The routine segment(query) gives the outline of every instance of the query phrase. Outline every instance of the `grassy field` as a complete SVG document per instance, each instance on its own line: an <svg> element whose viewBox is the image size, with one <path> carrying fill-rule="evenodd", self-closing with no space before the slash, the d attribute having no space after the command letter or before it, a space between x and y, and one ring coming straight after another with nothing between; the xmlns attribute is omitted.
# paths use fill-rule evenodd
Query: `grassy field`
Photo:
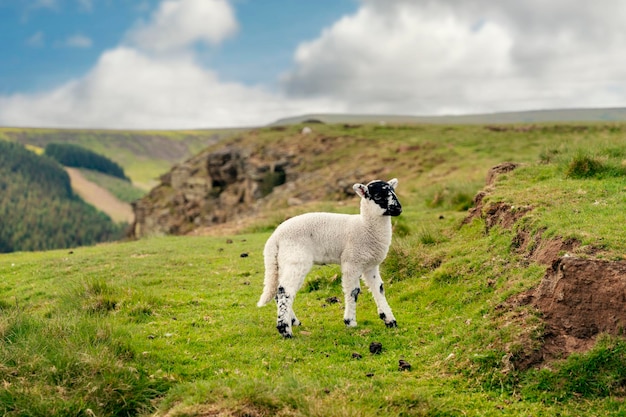
<svg viewBox="0 0 626 417"><path fill-rule="evenodd" d="M488 200L535 207L517 227L544 231L544 237L575 237L582 242L581 256L588 252L605 259L624 259L626 196L626 125L552 126L494 131L479 127L358 127L349 134L389 146L379 151L365 146L341 156L363 161L358 155L395 156L384 175L399 177L398 194L406 211L394 221L395 238L382 270L387 296L398 322L398 328L387 329L377 316L375 304L367 293L358 300L356 329L345 328L338 266L314 267L294 305L302 324L291 340L282 340L275 328L275 307L256 308L263 281L262 248L271 230L283 217L280 212L264 216L245 234L223 237L164 237L60 251L0 254L0 413L11 416L59 415L258 416L535 416L626 415L626 343L620 338L604 336L592 351L526 371L513 370L506 358L540 340L543 331L540 317L528 307L510 311L499 307L508 297L537 285L547 267L530 262L513 248L514 231L496 227L487 232L480 218L461 226L474 194L483 187L487 168L508 159L525 165L500 177ZM355 212L359 202L355 199L336 207L325 201L319 207ZM324 135L343 135L342 127L324 126ZM372 341L382 343L381 354L369 353ZM399 360L410 363L410 370L399 370Z"/></svg>

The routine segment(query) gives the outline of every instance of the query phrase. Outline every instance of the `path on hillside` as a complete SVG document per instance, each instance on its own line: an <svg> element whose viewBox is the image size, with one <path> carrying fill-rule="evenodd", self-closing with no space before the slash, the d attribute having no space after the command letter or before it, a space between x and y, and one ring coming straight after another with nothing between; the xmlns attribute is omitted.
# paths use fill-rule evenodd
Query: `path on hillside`
<svg viewBox="0 0 626 417"><path fill-rule="evenodd" d="M107 190L88 180L82 175L78 169L65 167L70 177L72 189L84 200L109 216L116 222L123 222L132 223L134 219L134 215L130 204L121 201Z"/></svg>

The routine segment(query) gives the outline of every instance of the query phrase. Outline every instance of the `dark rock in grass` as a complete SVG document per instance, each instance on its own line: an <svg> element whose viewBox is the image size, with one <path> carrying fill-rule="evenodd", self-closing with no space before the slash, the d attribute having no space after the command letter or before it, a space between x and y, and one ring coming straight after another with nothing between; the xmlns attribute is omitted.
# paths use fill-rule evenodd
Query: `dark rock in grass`
<svg viewBox="0 0 626 417"><path fill-rule="evenodd" d="M374 376L374 373L368 373L367 372L366 377L368 377L370 378Z"/></svg>
<svg viewBox="0 0 626 417"><path fill-rule="evenodd" d="M339 301L337 297L333 296L326 299L326 302L329 304L334 304L339 303Z"/></svg>
<svg viewBox="0 0 626 417"><path fill-rule="evenodd" d="M404 360L400 359L399 362L399 370L402 371L410 371L411 369L411 365L407 362Z"/></svg>
<svg viewBox="0 0 626 417"><path fill-rule="evenodd" d="M352 354L352 358L357 359L361 359L362 357L362 355L356 352L353 352Z"/></svg>
<svg viewBox="0 0 626 417"><path fill-rule="evenodd" d="M379 342L372 342L370 345L369 349L372 354L380 354L382 351L382 344Z"/></svg>
<svg viewBox="0 0 626 417"><path fill-rule="evenodd" d="M249 256L250 255L246 252L242 253L240 255L241 258L245 258Z"/></svg>

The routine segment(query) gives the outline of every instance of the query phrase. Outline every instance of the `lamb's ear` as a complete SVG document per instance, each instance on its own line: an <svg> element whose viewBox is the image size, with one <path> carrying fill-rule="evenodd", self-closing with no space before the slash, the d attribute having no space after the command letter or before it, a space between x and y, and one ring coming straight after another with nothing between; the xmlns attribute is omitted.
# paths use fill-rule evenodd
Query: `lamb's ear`
<svg viewBox="0 0 626 417"><path fill-rule="evenodd" d="M398 183L398 182L397 178L395 178L391 179L388 183L394 190L397 187Z"/></svg>
<svg viewBox="0 0 626 417"><path fill-rule="evenodd" d="M353 185L353 188L357 195L358 195L362 198L364 198L368 195L368 191L367 186L366 186L362 184L358 183Z"/></svg>

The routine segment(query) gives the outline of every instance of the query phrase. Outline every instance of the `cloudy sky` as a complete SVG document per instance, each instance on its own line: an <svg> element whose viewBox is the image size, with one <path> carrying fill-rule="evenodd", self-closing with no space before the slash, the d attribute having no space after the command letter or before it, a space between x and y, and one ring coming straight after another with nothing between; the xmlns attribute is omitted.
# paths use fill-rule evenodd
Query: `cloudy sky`
<svg viewBox="0 0 626 417"><path fill-rule="evenodd" d="M626 1L615 0L309 0L0 0L0 126L182 129L262 125L284 117L318 112L421 115L464 114L535 109L626 106Z"/></svg>

